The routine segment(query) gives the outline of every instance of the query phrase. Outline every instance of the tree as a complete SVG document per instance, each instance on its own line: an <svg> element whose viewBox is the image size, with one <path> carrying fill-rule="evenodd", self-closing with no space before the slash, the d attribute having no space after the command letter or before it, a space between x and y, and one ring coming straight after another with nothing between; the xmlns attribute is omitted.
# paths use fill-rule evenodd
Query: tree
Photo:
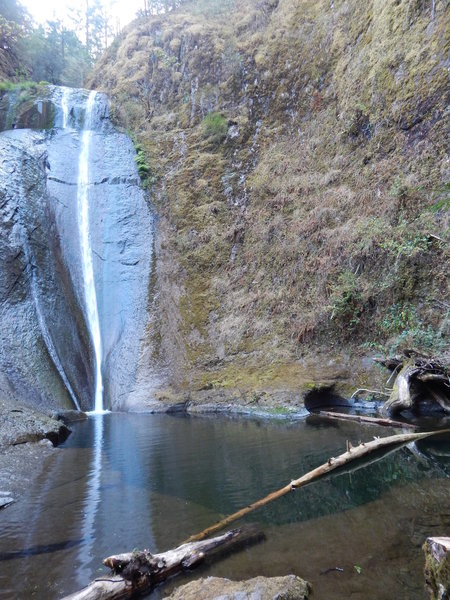
<svg viewBox="0 0 450 600"><path fill-rule="evenodd" d="M12 78L21 74L25 74L26 69L23 63L23 58L21 54L20 47L22 39L27 35L31 25L31 20L26 10L17 0L0 0L0 75L6 75Z"/></svg>

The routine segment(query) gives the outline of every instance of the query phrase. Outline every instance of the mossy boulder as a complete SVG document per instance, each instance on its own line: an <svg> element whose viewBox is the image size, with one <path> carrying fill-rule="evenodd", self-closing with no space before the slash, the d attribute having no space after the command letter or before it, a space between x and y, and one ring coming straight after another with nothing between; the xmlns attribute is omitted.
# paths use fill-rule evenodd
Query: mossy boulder
<svg viewBox="0 0 450 600"><path fill-rule="evenodd" d="M425 569L425 575L427 587L430 593L431 600L450 600L450 537L429 537L423 546L426 560Z"/></svg>

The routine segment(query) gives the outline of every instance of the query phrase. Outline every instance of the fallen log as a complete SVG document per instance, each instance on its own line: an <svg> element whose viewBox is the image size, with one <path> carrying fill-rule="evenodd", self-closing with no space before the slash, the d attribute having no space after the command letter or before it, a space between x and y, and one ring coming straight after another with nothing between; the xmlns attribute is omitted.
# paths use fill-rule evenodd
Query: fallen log
<svg viewBox="0 0 450 600"><path fill-rule="evenodd" d="M372 417L361 415L354 415L350 414L326 411L319 411L318 413L314 413L315 415L330 419L345 420L355 421L361 423L366 423L384 426L407 428L415 429L418 427L413 424L397 421L387 418Z"/></svg>
<svg viewBox="0 0 450 600"><path fill-rule="evenodd" d="M439 431L419 433L401 434L391 436L384 438L377 438L374 440L366 443L362 443L355 447L348 443L348 451L336 457L330 457L327 462L297 479L292 481L282 488L269 494L263 498L230 515L199 533L188 538L187 542L189 542L201 540L222 529L231 523L243 517L261 507L297 489L301 488L350 462L363 457L373 452L390 447L400 446L441 433L449 433L450 430L443 430Z"/></svg>
<svg viewBox="0 0 450 600"><path fill-rule="evenodd" d="M238 550L245 546L265 540L263 533L252 528L241 528L226 532L222 535L203 541L186 543L174 549L162 553L152 554L147 550L114 555L104 559L103 564L112 570L112 575L97 578L85 588L64 598L64 600L117 600L134 597L151 591L156 585L181 572L195 567L207 558L216 558L215 554L220 550L222 555Z"/></svg>

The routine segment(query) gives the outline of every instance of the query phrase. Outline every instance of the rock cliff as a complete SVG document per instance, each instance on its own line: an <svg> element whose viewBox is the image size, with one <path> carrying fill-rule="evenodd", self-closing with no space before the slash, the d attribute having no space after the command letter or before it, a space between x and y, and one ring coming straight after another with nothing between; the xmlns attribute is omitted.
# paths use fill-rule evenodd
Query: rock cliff
<svg viewBox="0 0 450 600"><path fill-rule="evenodd" d="M445 2L414 0L300 0L236 1L233 11L211 2L211 10L200 11L188 4L169 14L137 19L115 42L97 66L89 85L105 90L113 97L115 119L135 135L141 171L159 215L156 249L156 321L151 334L157 352L147 360L167 365L170 391L189 390L192 399L218 394L258 401L270 390L284 393L355 375L354 386L366 380L362 374L375 351L394 350L408 345L439 353L444 348L449 304L444 299L446 291L448 204L445 181L446 25L448 14Z"/></svg>

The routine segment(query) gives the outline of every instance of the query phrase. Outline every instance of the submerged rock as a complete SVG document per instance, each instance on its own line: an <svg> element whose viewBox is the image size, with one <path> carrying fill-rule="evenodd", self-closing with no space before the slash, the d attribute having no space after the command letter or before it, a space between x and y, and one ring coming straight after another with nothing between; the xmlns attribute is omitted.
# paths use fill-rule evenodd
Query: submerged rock
<svg viewBox="0 0 450 600"><path fill-rule="evenodd" d="M311 590L310 584L294 574L289 576L268 578L262 576L247 580L238 582L222 578L210 577L191 582L179 588L165 600L303 600L309 597Z"/></svg>
<svg viewBox="0 0 450 600"><path fill-rule="evenodd" d="M51 415L52 419L54 419L58 421L62 421L64 424L68 424L81 421L87 420L88 416L85 412L81 411L70 410L68 411L60 411L56 412Z"/></svg>

